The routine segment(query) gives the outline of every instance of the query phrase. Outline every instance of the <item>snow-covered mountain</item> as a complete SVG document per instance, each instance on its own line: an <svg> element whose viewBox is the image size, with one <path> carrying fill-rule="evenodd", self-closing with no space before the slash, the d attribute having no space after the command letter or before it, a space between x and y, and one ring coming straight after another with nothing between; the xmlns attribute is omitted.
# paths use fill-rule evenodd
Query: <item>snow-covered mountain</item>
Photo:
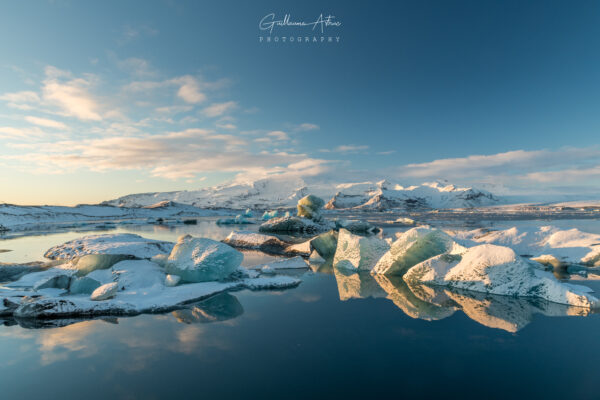
<svg viewBox="0 0 600 400"><path fill-rule="evenodd" d="M308 184L302 179L290 179L271 178L245 183L232 183L191 191L162 192L134 194L107 201L101 204L122 207L144 207L163 201L173 201L201 208L257 209L284 208L294 207L299 199L308 194L314 194L327 201L326 209L342 209L355 208L368 210L446 208L464 208L499 204L501 200L489 192L473 188L460 188L453 185L445 185L438 183L427 183L417 186L404 187L392 184L386 181L334 184L314 183Z"/></svg>

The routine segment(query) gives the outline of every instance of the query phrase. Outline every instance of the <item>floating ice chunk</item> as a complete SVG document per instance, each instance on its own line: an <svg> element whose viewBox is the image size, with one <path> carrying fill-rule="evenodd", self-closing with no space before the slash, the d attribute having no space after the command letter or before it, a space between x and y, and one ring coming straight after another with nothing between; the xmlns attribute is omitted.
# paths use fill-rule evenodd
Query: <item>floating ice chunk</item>
<svg viewBox="0 0 600 400"><path fill-rule="evenodd" d="M355 270L371 270L382 256L390 249L389 243L375 236L367 237L355 235L344 229L340 229L336 251L333 262L333 266L338 269Z"/></svg>
<svg viewBox="0 0 600 400"><path fill-rule="evenodd" d="M243 214L240 214L244 217L248 218L252 218L253 216L252 210L249 208L247 208Z"/></svg>
<svg viewBox="0 0 600 400"><path fill-rule="evenodd" d="M353 220L339 219L335 221L336 227L338 229L342 228L346 229L351 232L356 233L374 233L379 231L379 229L373 225L368 222L360 220Z"/></svg>
<svg viewBox="0 0 600 400"><path fill-rule="evenodd" d="M272 289L282 289L294 287L300 284L300 280L285 276L274 276L226 282L209 282L193 283L171 287L163 286L163 290L150 292L135 290L116 291L114 298L102 301L94 301L79 295L70 295L58 297L27 298L22 301L14 311L14 316L20 318L48 318L75 317L82 316L87 317L107 315L135 315L148 312L154 313L171 311L193 301L199 301L225 291L246 288L251 290ZM114 287L117 287L118 283L113 281Z"/></svg>
<svg viewBox="0 0 600 400"><path fill-rule="evenodd" d="M320 198L313 195L307 195L299 200L297 204L297 216L314 220L319 221L321 218L320 209L324 206L325 202Z"/></svg>
<svg viewBox="0 0 600 400"><path fill-rule="evenodd" d="M80 257L89 254L112 254L127 255L139 258L150 258L158 254L165 254L170 252L173 247L173 243L149 239L144 238L138 235L122 233L118 234L91 235L72 240L60 245L52 247L43 255L50 259L71 259L75 257Z"/></svg>
<svg viewBox="0 0 600 400"><path fill-rule="evenodd" d="M454 253L464 251L463 247L455 243L453 239L443 231L426 227L421 227L417 228L413 228L401 234L397 240L392 244L390 249L377 263L372 272L376 274L395 275L402 275L411 267L434 256L448 252Z"/></svg>
<svg viewBox="0 0 600 400"><path fill-rule="evenodd" d="M333 228L333 225L330 221L322 220L318 222L311 219L299 217L282 217L278 218L274 218L267 221L262 224L259 229L260 232L289 232L312 233L322 232Z"/></svg>
<svg viewBox="0 0 600 400"><path fill-rule="evenodd" d="M263 272L273 272L277 270L294 269L306 269L309 267L305 260L299 256L289 258L287 259L279 260L264 264L248 267L250 269L259 270Z"/></svg>
<svg viewBox="0 0 600 400"><path fill-rule="evenodd" d="M115 264L112 269L113 280L118 281L119 290L144 289L163 286L165 279L165 274L158 264L147 260L126 260Z"/></svg>
<svg viewBox="0 0 600 400"><path fill-rule="evenodd" d="M289 246L289 244L282 241L274 236L261 234L259 233L247 231L232 231L223 242L233 247L251 249L256 249L272 253L279 254L283 253L285 248Z"/></svg>
<svg viewBox="0 0 600 400"><path fill-rule="evenodd" d="M69 294L89 294L93 293L96 289L102 285L102 283L95 279L85 276L86 277L73 278L70 283L69 288Z"/></svg>
<svg viewBox="0 0 600 400"><path fill-rule="evenodd" d="M222 218L217 220L216 223L220 225L235 224L251 224L255 223L255 221L246 219L247 218L243 215L238 215L233 218Z"/></svg>
<svg viewBox="0 0 600 400"><path fill-rule="evenodd" d="M263 221L267 221L273 218L275 218L279 215L277 210L274 210L270 211L265 211L262 216L261 218Z"/></svg>
<svg viewBox="0 0 600 400"><path fill-rule="evenodd" d="M223 243L205 238L194 238L187 235L179 238L178 241L170 255L165 269L167 273L177 275L181 277L183 281L190 282L199 282L220 280L227 277L236 270L241 263L243 258L242 253Z"/></svg>
<svg viewBox="0 0 600 400"><path fill-rule="evenodd" d="M182 278L176 275L172 275L168 274L170 275L166 275L165 282L165 286L170 287L172 287L177 286L181 279Z"/></svg>
<svg viewBox="0 0 600 400"><path fill-rule="evenodd" d="M329 259L333 259L336 251L338 239L338 232L332 230L322 234L311 240L311 245L320 256L325 260Z"/></svg>
<svg viewBox="0 0 600 400"><path fill-rule="evenodd" d="M502 295L540 298L557 303L580 307L593 308L597 306L599 300L588 294L587 288L561 283L550 273L535 268L508 247L490 245L486 244L470 248L463 254L458 262L455 260L441 265L438 269L432 268L437 264L427 261L419 265L414 266L415 272L409 271L408 277L428 284L441 285L478 292Z"/></svg>
<svg viewBox="0 0 600 400"><path fill-rule="evenodd" d="M119 285L118 282L111 282L113 283L108 283L101 286L94 290L90 296L90 300L95 301L99 301L106 300L110 299L116 295L118 290Z"/></svg>

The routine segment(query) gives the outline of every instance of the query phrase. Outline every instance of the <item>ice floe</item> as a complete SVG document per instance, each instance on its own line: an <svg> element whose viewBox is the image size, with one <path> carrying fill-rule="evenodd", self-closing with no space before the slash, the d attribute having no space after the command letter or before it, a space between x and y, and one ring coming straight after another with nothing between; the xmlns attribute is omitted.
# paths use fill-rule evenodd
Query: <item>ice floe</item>
<svg viewBox="0 0 600 400"><path fill-rule="evenodd" d="M117 234L91 235L75 239L49 249L44 256L50 259L70 259L90 254L108 254L129 255L138 258L150 258L158 254L166 254L170 253L173 247L173 243L144 238L136 234L124 233Z"/></svg>
<svg viewBox="0 0 600 400"><path fill-rule="evenodd" d="M486 243L511 247L517 254L538 258L540 262L557 265L572 263L579 263L589 266L600 266L600 235L584 232L577 229L564 230L551 226L544 226L540 227L514 227L504 230L492 231L480 229L455 233L456 239L462 239L469 245Z"/></svg>
<svg viewBox="0 0 600 400"><path fill-rule="evenodd" d="M437 285L478 292L510 296L541 298L551 302L581 307L592 308L598 306L598 300L593 296L589 294L589 289L585 287L563 283L557 280L552 274L535 267L507 247L486 244L470 248L461 255L442 255L425 261L412 267L404 276L405 281Z"/></svg>

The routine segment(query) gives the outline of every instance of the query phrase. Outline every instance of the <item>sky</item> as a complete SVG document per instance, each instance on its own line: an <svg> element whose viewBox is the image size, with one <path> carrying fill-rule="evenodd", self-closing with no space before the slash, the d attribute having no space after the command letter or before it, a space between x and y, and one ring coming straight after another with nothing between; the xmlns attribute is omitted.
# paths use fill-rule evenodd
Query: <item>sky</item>
<svg viewBox="0 0 600 400"><path fill-rule="evenodd" d="M564 193L588 196L597 192L600 184L600 47L600 3L593 1L363 1L210 1L65 1L9 2L0 15L0 122L0 202L20 204L66 204L95 203L131 193L196 189L232 181L250 181L274 176L337 182L355 182L384 179L406 185L436 180L485 188L502 193ZM269 21L282 21L287 13L292 24L275 25L270 32Z"/></svg>

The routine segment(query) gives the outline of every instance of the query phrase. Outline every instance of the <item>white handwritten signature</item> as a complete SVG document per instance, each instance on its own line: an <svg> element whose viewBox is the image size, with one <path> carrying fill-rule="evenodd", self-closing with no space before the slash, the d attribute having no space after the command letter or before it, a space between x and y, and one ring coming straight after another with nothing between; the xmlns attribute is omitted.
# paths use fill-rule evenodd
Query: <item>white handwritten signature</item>
<svg viewBox="0 0 600 400"><path fill-rule="evenodd" d="M283 19L275 20L275 13L270 13L263 17L259 23L259 28L262 30L267 30L271 35L275 26L282 27L286 26L303 27L312 27L313 32L318 26L323 34L326 27L337 27L341 26L341 21L335 21L335 16L327 15L325 18L322 13L314 22L298 21L291 21L291 14L285 14Z"/></svg>

